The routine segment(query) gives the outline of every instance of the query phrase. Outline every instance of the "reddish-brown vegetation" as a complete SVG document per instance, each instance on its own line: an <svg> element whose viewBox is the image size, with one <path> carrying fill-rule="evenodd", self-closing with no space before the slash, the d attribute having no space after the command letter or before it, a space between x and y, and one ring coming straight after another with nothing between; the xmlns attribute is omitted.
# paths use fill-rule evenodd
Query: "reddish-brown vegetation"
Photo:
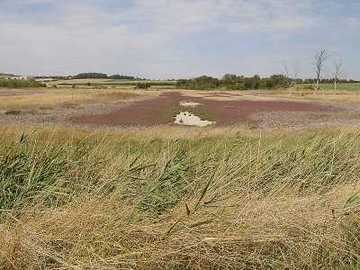
<svg viewBox="0 0 360 270"><path fill-rule="evenodd" d="M208 99L201 97L186 96L177 92L166 92L155 98L136 102L128 104L112 112L106 114L90 115L85 115L71 118L72 122L82 124L116 126L153 126L173 123L173 117L182 110L190 110L187 108L180 108L179 102L185 100L191 102L201 103L200 108L191 109L202 116L216 122L217 126L224 126L247 122L257 122L251 117L257 113L270 112L327 112L333 110L333 107L312 103L304 102L284 101L264 100L260 101L246 100L222 100ZM214 97L218 97L217 93Z"/></svg>

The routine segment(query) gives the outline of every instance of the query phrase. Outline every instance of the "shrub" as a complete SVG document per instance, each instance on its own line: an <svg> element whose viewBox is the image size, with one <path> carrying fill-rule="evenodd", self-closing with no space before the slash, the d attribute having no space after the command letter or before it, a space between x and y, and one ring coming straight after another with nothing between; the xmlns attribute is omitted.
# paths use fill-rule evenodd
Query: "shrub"
<svg viewBox="0 0 360 270"><path fill-rule="evenodd" d="M249 77L239 76L231 74L225 74L221 80L207 76L203 76L196 78L188 80L180 80L176 83L178 88L191 89L200 90L215 89L219 89L223 88L231 90L240 90L263 89L286 88L290 86L290 80L283 75L273 75L268 78L262 78L258 75L254 75L253 77Z"/></svg>
<svg viewBox="0 0 360 270"><path fill-rule="evenodd" d="M151 84L149 83L137 83L136 85L136 89L149 89L151 86Z"/></svg>
<svg viewBox="0 0 360 270"><path fill-rule="evenodd" d="M316 90L315 86L313 84L309 84L307 85L302 85L301 88L303 90Z"/></svg>
<svg viewBox="0 0 360 270"><path fill-rule="evenodd" d="M260 84L261 78L257 75L254 76L250 78L246 78L245 81L245 85L244 83L245 89L258 89L260 88Z"/></svg>
<svg viewBox="0 0 360 270"><path fill-rule="evenodd" d="M218 79L207 76L203 76L189 80L179 80L177 83L177 88L194 89L204 90L209 89L215 89L220 87L220 82Z"/></svg>
<svg viewBox="0 0 360 270"><path fill-rule="evenodd" d="M0 79L0 88L26 88L45 87L46 85L42 83L38 82L34 80L25 80L7 79Z"/></svg>
<svg viewBox="0 0 360 270"><path fill-rule="evenodd" d="M110 79L119 80L136 80L136 78L132 76L129 76L116 74L114 75L109 76Z"/></svg>
<svg viewBox="0 0 360 270"><path fill-rule="evenodd" d="M108 78L108 75L107 74L99 73L81 73L73 77L76 79L104 79Z"/></svg>

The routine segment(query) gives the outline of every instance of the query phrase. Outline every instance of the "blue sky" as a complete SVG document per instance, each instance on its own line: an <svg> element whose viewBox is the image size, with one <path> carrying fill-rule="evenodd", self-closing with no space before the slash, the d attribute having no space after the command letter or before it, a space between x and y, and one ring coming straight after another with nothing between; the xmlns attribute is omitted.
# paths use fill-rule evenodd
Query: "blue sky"
<svg viewBox="0 0 360 270"><path fill-rule="evenodd" d="M297 73L304 78L313 76L313 57L320 48L326 49L330 55L324 74L331 77L334 60L341 59L344 67L344 77L360 79L360 0L354 0L104 0L0 0L0 72L8 72L26 74L71 74L81 72L99 72L129 74L153 78L169 78L190 77L205 74L220 76L225 73L251 75L256 73L264 76L275 73L282 73L286 64L290 73Z"/></svg>

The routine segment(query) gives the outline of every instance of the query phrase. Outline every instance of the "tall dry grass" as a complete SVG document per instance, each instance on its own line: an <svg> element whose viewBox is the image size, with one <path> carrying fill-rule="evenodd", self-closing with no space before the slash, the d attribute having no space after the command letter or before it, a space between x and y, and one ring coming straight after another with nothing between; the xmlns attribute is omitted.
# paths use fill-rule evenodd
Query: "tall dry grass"
<svg viewBox="0 0 360 270"><path fill-rule="evenodd" d="M357 269L360 249L359 220L360 200L358 196L360 172L360 133L355 130L323 130L270 134L234 134L223 136L217 132L196 138L168 138L131 133L115 134L88 133L69 130L28 130L24 133L12 129L2 130L0 149L0 269Z"/></svg>

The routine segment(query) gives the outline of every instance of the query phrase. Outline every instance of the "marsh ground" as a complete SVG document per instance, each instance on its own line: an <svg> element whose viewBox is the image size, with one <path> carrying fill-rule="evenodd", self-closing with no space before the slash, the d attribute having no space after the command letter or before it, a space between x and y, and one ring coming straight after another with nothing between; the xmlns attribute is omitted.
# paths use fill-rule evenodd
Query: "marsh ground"
<svg viewBox="0 0 360 270"><path fill-rule="evenodd" d="M355 92L263 91L230 92L182 91L139 91L123 89L51 89L0 90L0 239L0 269L226 269L331 269L358 270L360 258L359 218L360 212L360 135L358 129L360 96ZM179 103L197 105L184 108L205 117L217 120L217 125L204 128L175 126L170 119L180 110L185 110Z"/></svg>
<svg viewBox="0 0 360 270"><path fill-rule="evenodd" d="M182 111L188 111L206 120L213 121L217 127L226 126L239 126L247 128L282 128L291 127L295 128L312 127L319 127L360 126L360 96L354 91L328 92L316 92L287 90L271 91L211 91L155 90L143 91L124 89L58 89L46 88L48 89L12 90L0 90L0 122L4 124L9 123L19 123L29 125L59 124L69 126L122 128L141 127L152 127L162 125L174 125L174 117ZM181 107L182 102L198 103L199 106L188 108Z"/></svg>

